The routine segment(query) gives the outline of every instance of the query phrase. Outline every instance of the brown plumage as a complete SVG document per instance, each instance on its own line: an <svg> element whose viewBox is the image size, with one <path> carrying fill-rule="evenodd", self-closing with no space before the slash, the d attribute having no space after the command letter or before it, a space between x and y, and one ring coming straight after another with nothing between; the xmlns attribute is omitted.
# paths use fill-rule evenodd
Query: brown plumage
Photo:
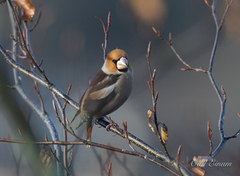
<svg viewBox="0 0 240 176"><path fill-rule="evenodd" d="M123 50L119 49L115 49L108 54L106 59L101 69L95 76L92 80L88 88L83 95L80 101L80 110L76 114L73 120L74 120L76 116L80 113L81 119L80 123L77 128L85 122L87 129L87 140L90 141L91 137L93 123L94 123L95 119L109 114L118 109L128 98L131 92L133 84L133 77L132 73L133 73L131 66L128 62L127 55Z"/></svg>

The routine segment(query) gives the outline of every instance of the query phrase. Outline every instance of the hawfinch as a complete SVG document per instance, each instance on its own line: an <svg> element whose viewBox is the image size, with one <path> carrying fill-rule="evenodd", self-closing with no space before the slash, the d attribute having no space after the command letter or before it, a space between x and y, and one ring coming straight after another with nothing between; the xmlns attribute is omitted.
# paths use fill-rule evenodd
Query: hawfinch
<svg viewBox="0 0 240 176"><path fill-rule="evenodd" d="M80 113L81 119L80 123L77 128L81 126L85 122L87 129L87 141L91 140L92 127L96 119L97 118L108 115L119 108L128 98L132 90L133 82L133 71L128 61L127 55L124 50L119 49L115 49L108 54L106 59L101 69L95 76L92 80L89 86L83 95L80 101L80 109L76 114L74 118Z"/></svg>

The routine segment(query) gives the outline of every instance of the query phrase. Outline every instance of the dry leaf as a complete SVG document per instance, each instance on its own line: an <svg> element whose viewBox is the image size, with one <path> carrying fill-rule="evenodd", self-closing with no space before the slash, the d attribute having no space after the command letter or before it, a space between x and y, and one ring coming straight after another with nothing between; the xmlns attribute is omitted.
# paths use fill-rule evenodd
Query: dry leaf
<svg viewBox="0 0 240 176"><path fill-rule="evenodd" d="M166 144L166 142L168 138L168 131L167 126L163 123L162 122L161 129L161 136L164 143Z"/></svg>
<svg viewBox="0 0 240 176"><path fill-rule="evenodd" d="M152 111L150 110L148 110L147 113L149 117L150 119L152 115Z"/></svg>
<svg viewBox="0 0 240 176"><path fill-rule="evenodd" d="M153 132L157 135L157 129L154 121L152 117L152 111L150 110L147 111L148 117L148 124L152 131Z"/></svg>
<svg viewBox="0 0 240 176"><path fill-rule="evenodd" d="M30 21L28 20L32 21L32 17L34 16L35 12L35 6L34 8L33 4L31 0L12 0L19 8L23 9L23 14L22 19L25 21Z"/></svg>

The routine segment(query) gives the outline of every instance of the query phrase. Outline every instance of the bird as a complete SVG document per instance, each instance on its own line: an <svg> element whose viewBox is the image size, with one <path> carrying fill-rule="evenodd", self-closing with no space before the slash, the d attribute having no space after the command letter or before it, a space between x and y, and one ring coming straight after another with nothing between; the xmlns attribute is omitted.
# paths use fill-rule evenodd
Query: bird
<svg viewBox="0 0 240 176"><path fill-rule="evenodd" d="M86 90L81 99L79 105L80 103L79 109L76 113L72 121L80 114L81 119L79 124L76 129L80 127L84 122L87 130L87 142L91 141L91 137L93 125L96 119L107 115L117 110L121 106L123 105L130 95L132 90L133 84L133 70L129 63L127 54L124 50L120 49L115 49L108 53L108 54L101 69L94 77L91 81L89 86Z"/></svg>

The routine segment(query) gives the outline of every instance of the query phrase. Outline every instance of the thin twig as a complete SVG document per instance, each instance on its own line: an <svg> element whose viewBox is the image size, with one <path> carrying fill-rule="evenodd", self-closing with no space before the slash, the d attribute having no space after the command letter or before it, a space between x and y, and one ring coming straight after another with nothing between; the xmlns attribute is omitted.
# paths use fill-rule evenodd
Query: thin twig
<svg viewBox="0 0 240 176"><path fill-rule="evenodd" d="M37 83L35 80L34 87L37 93L39 98L42 111L42 113L44 116L46 112L45 111L43 100L38 87L37 84Z"/></svg>
<svg viewBox="0 0 240 176"><path fill-rule="evenodd" d="M225 113L226 99L226 93L222 86L221 91L217 84L213 75L213 66L216 52L218 44L220 33L221 30L227 13L229 9L229 8L233 2L233 0L231 0L228 4L227 2L227 6L221 19L221 22L219 23L216 12L216 5L217 1L215 0L214 0L211 7L212 9L212 15L215 23L216 29L216 31L215 38L211 55L209 64L208 75L211 82L219 98L220 103L221 105L221 109L218 124L221 140L219 144L216 149L212 152L211 156L213 157L217 155L221 150L228 139L225 135L223 127ZM237 137L234 135L233 135L233 136Z"/></svg>
<svg viewBox="0 0 240 176"><path fill-rule="evenodd" d="M165 39L161 34L159 30L157 31L153 26L152 28L156 35L168 45L180 61L188 68L184 69L181 70L185 71L189 71L193 70L197 72L201 72L206 73L208 72L200 67L201 68L195 68L186 63L177 52L173 46L172 38L171 37L169 42L166 40Z"/></svg>
<svg viewBox="0 0 240 176"><path fill-rule="evenodd" d="M42 69L41 69L33 58L29 51L27 47L26 42L24 38L24 37L21 27L19 23L18 16L13 6L11 1L9 0L8 0L10 7L11 7L14 19L15 19L19 34L22 42L22 46L28 57L40 73L43 78L44 78L47 83L47 84L51 85L50 81L49 80Z"/></svg>
<svg viewBox="0 0 240 176"><path fill-rule="evenodd" d="M16 167L15 165L16 171L16 175L19 176L20 174L19 175L20 171L20 166L22 159L23 154L24 153L20 152L20 155L18 159L17 158L14 152L12 144L11 143L9 144L11 152L13 155L13 159L15 163ZM19 131L20 133L20 130Z"/></svg>
<svg viewBox="0 0 240 176"><path fill-rule="evenodd" d="M16 140L6 139L0 138L0 142L6 142L22 144L27 144L44 145L81 145L89 145L105 149L113 151L120 153L126 154L134 156L138 156L139 157L147 160L165 169L171 173L178 176L180 174L178 174L172 170L160 163L146 155L142 154L138 152L130 151L123 149L117 148L102 144L91 142L86 141L80 138L77 138L82 141L77 142L73 142L55 141L51 141L35 142L31 142Z"/></svg>
<svg viewBox="0 0 240 176"><path fill-rule="evenodd" d="M70 84L67 91L66 95L69 95L72 85L73 84ZM67 103L66 101L65 101L62 109L65 110Z"/></svg>
<svg viewBox="0 0 240 176"><path fill-rule="evenodd" d="M22 56L18 55L12 51L7 49L5 50L7 51L12 54L13 54L20 59L23 59L24 60L28 58L26 56Z"/></svg>
<svg viewBox="0 0 240 176"><path fill-rule="evenodd" d="M30 32L32 32L36 27L38 25L41 18L41 14L42 10L41 12L40 10L37 21L35 23L29 31Z"/></svg>
<svg viewBox="0 0 240 176"><path fill-rule="evenodd" d="M166 157L161 157L161 155L165 155L159 151L152 153L152 149L155 150L157 150L130 133L128 133L127 136L129 136L129 140L136 145L149 153L153 155L162 161L169 164L173 167L177 169L178 167L175 161L173 160L169 160L169 158L165 156ZM75 133L70 126L70 123L67 121L71 130L67 129L64 129L68 132L78 139L78 140L83 143L81 144L94 146L98 147L103 148L114 151L119 152L119 149L115 150L112 147L101 144L99 144L92 142L87 141L80 138ZM126 136L123 129L122 129L117 126L110 125L109 130L115 133L124 138L126 138ZM97 123L105 128L108 126L109 126L110 123L106 121L102 118L97 119ZM170 172L174 174L174 171L169 171L169 168L161 164L157 164L159 162L151 161L153 162L158 165L162 167ZM184 168L181 164L181 171L185 173L187 175L191 175L186 168ZM134 155L131 152L124 149L120 149L121 151L120 153L124 152L128 152L126 154ZM132 152L139 154L140 154L139 157L143 156L144 155L140 153L135 151ZM148 160L148 156L146 155L145 154L143 158ZM64 128L63 123L60 121L59 120L60 123L63 127ZM146 148L143 148L143 145L147 145ZM72 141L72 145L75 145L74 141L73 143Z"/></svg>
<svg viewBox="0 0 240 176"><path fill-rule="evenodd" d="M103 54L103 58L105 61L106 57L106 51L108 40L108 35L111 24L111 13L109 10L108 16L107 27L106 29L104 21L100 18L96 16L94 17L100 20L102 24L105 37L104 40L104 44L102 44Z"/></svg>
<svg viewBox="0 0 240 176"><path fill-rule="evenodd" d="M181 176L183 175L179 166L180 162L179 163L181 150L181 144L178 149L176 161L177 161L178 169L179 172Z"/></svg>
<svg viewBox="0 0 240 176"><path fill-rule="evenodd" d="M20 72L20 70L16 68L19 63L18 62L18 58L14 54L11 59L11 57L5 49L0 45L0 49L5 58L10 58L9 62L12 62L16 67L13 67L13 73L15 85L15 88L19 94L23 99L41 118L46 125L51 135L53 141L54 140L59 140L59 137L56 129L49 115L45 113L43 113L41 108L40 107L29 95L23 86L21 76L19 70ZM23 41L23 37L21 32L20 22L17 15L16 11L12 5L11 1L9 0L8 3L9 12L13 33L14 36L19 36L19 33L21 33L22 39ZM12 51L18 55L19 55L19 47L21 48L24 46L20 45L16 45L15 41L13 41L12 44ZM61 150L60 146L54 144L54 148L58 157L61 158ZM60 168L57 163L57 169L58 174L61 174L62 170ZM32 72L31 71L22 66L19 66L23 69L28 72ZM39 78L36 74L34 75Z"/></svg>
<svg viewBox="0 0 240 176"><path fill-rule="evenodd" d="M24 140L25 140L22 133L20 129L18 129L19 134L23 141Z"/></svg>
<svg viewBox="0 0 240 176"><path fill-rule="evenodd" d="M152 72L150 61L151 44L151 40L148 45L147 54L146 56L147 60L148 67L150 76L151 83L148 82L148 85L151 91L152 96L153 110L154 121L156 129L155 130L155 135L156 133L163 147L165 152L170 159L171 159L171 156L169 154L166 146L162 139L162 137L159 131L157 117L156 108L158 96L158 91L155 95L154 85L154 81L156 74L156 69L152 70L154 71Z"/></svg>
<svg viewBox="0 0 240 176"><path fill-rule="evenodd" d="M207 133L209 141L210 146L209 155L210 157L212 154L213 149L212 138L211 140L212 134L212 129L211 131L209 120L207 123Z"/></svg>
<svg viewBox="0 0 240 176"><path fill-rule="evenodd" d="M62 164L61 159L62 158L58 158L55 153L55 151L54 153L50 147L50 150L52 154L54 157L54 159L58 162L56 163L60 163L59 164L65 171L65 175L68 176L68 175L70 176L72 175L68 172L68 168L63 165L65 164ZM66 146L68 145L63 145Z"/></svg>
<svg viewBox="0 0 240 176"><path fill-rule="evenodd" d="M221 150L226 142L228 140L232 138L236 138L240 131L240 128L234 135L227 137L225 136L223 126L225 113L226 99L226 93L224 89L220 90L220 89L217 84L213 75L213 66L217 48L219 40L220 32L224 23L226 16L227 13L234 0L226 1L227 5L219 23L216 11L216 8L217 0L213 0L212 5L209 4L208 0L205 0L205 4L206 3L208 7L210 7L212 11L212 15L215 23L216 28L216 32L214 42L212 49L212 52L210 58L208 70L205 70L200 67L201 68L193 68L182 59L173 47L172 45L172 41L171 36L168 43L168 41L164 39L159 30L157 31L153 26L153 30L159 38L165 42L172 50L179 60L188 68L184 69L181 70L185 71L189 71L193 70L199 72L207 73L211 83L219 99L221 106L221 108L218 123L221 140L219 144L215 150L211 152L211 157L213 157L217 155Z"/></svg>
<svg viewBox="0 0 240 176"><path fill-rule="evenodd" d="M127 122L122 121L123 126L123 130L125 134L127 140L130 147L133 151L136 151L133 146L132 146L128 137L127 128Z"/></svg>
<svg viewBox="0 0 240 176"><path fill-rule="evenodd" d="M65 111L62 106L57 96L55 95L57 94L52 93L53 96L56 102L61 113L63 126L64 126L63 131L63 141L66 142L67 142L67 131L65 130L66 128L66 122ZM68 172L68 162L67 158L68 160L67 153L68 149L67 147L69 146L64 146L63 149L63 163L65 170L65 175L67 176ZM56 109L56 107L53 108Z"/></svg>
<svg viewBox="0 0 240 176"><path fill-rule="evenodd" d="M107 176L110 176L110 174L112 170L112 162L110 161L107 172Z"/></svg>
<svg viewBox="0 0 240 176"><path fill-rule="evenodd" d="M70 160L68 166L68 168L70 168L72 164L73 158L73 150L71 150L70 153ZM72 146L74 146L73 144Z"/></svg>
<svg viewBox="0 0 240 176"><path fill-rule="evenodd" d="M0 51L4 58L8 63L10 65L15 69L23 73L32 79L35 80L43 86L45 87L56 94L62 99L72 106L76 109L78 109L79 104L76 102L71 98L63 92L57 87L53 84L52 85L48 85L42 78L35 73L28 69L24 67L20 64L18 63L14 60L12 58L9 54L0 43Z"/></svg>

